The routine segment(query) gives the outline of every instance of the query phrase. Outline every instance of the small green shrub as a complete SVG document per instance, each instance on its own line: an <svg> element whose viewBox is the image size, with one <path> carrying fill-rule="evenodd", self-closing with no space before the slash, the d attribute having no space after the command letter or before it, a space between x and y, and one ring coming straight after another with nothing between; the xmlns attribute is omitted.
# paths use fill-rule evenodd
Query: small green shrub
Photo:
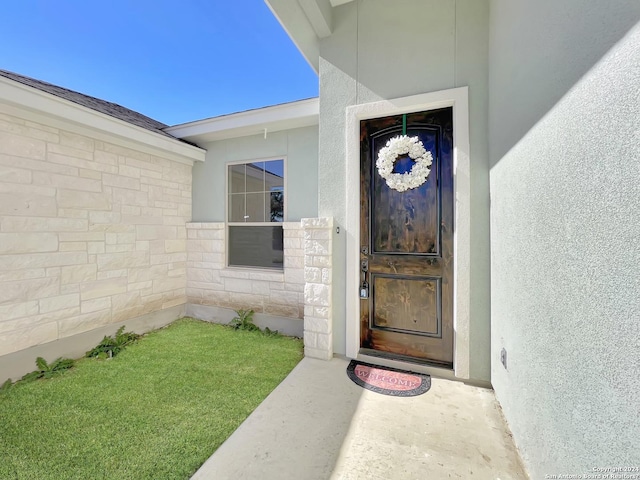
<svg viewBox="0 0 640 480"><path fill-rule="evenodd" d="M114 357L127 346L138 340L142 336L133 332L124 332L124 326L121 326L113 337L105 336L99 344L91 350L85 353L87 358L95 357L101 359Z"/></svg>
<svg viewBox="0 0 640 480"><path fill-rule="evenodd" d="M280 336L278 330L272 330L268 328L270 327L265 327L264 331L263 329L263 334L266 336Z"/></svg>
<svg viewBox="0 0 640 480"><path fill-rule="evenodd" d="M253 323L254 310L243 310L241 309L236 311L237 316L232 319L230 323L236 330L244 330L253 331L260 330L258 326Z"/></svg>
<svg viewBox="0 0 640 480"><path fill-rule="evenodd" d="M44 358L38 357L36 360L37 369L28 373L22 377L22 381L27 382L33 381L42 378L48 379L62 372L71 368L75 365L75 361L73 359L63 358L59 358L55 360L49 365Z"/></svg>

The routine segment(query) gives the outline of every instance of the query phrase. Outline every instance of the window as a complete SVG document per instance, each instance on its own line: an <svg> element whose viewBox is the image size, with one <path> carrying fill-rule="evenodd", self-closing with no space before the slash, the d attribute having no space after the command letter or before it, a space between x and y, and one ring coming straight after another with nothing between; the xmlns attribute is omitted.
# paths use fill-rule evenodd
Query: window
<svg viewBox="0 0 640 480"><path fill-rule="evenodd" d="M283 269L283 235L282 224L285 215L284 166L284 159L229 164L227 171L228 199L227 221L228 227L228 265L233 266Z"/></svg>

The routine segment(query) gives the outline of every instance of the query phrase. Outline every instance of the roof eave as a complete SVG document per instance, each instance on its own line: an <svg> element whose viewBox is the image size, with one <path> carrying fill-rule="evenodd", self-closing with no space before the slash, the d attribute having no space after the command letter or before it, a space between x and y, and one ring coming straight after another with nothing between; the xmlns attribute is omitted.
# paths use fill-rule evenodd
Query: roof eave
<svg viewBox="0 0 640 480"><path fill-rule="evenodd" d="M289 103L236 113L183 124L170 127L164 130L175 137L201 145L218 140L228 139L317 125L319 121L319 98L313 98Z"/></svg>
<svg viewBox="0 0 640 480"><path fill-rule="evenodd" d="M85 128L96 130L130 141L142 143L149 147L181 157L181 161L204 161L206 153L203 149L183 142L176 138L172 138L132 124L46 92L34 88L19 82L0 76L0 101L6 105L24 109Z"/></svg>
<svg viewBox="0 0 640 480"><path fill-rule="evenodd" d="M333 28L333 7L352 0L300 0L296 1L284 0L264 0L268 7L296 46L317 74L319 70L319 45L320 39L330 36Z"/></svg>

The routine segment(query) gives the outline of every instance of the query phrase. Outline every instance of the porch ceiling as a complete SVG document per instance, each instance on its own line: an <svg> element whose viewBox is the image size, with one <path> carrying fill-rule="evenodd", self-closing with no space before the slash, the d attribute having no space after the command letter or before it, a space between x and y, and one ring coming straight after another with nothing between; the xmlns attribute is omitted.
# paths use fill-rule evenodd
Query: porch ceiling
<svg viewBox="0 0 640 480"><path fill-rule="evenodd" d="M265 2L294 43L315 71L318 72L319 58L319 40L331 35L333 30L333 17L335 7L349 3L354 0L265 0Z"/></svg>

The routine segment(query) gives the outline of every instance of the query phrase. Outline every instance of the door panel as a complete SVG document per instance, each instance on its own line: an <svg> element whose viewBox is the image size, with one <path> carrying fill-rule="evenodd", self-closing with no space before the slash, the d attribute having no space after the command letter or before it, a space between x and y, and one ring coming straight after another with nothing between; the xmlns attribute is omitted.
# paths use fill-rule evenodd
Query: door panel
<svg viewBox="0 0 640 480"><path fill-rule="evenodd" d="M362 278L370 287L368 298L361 300L361 349L366 352L451 366L453 358L453 235L452 108L446 108L425 112L407 114L407 136L418 136L433 158L430 176L420 187L401 192L389 188L377 171L375 164L379 150L393 137L402 134L402 116L361 121L361 254ZM413 161L407 157L397 159L393 169L396 174L411 170Z"/></svg>

